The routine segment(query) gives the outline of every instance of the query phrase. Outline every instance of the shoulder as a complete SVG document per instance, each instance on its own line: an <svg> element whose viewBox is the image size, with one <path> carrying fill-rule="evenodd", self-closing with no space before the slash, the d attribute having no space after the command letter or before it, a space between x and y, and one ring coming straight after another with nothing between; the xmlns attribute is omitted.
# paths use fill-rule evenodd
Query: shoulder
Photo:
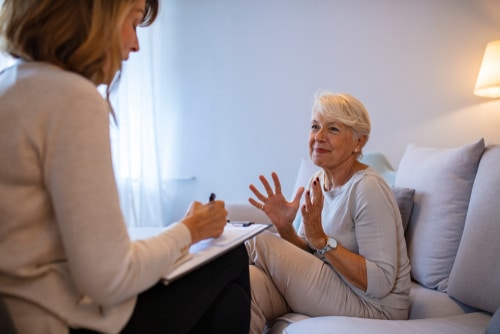
<svg viewBox="0 0 500 334"><path fill-rule="evenodd" d="M75 96L84 95L88 98L94 98L102 100L102 97L97 88L91 81L76 73L62 69L54 65L41 62L26 62L18 65L16 71L16 84L19 86L32 88L29 94L36 94L40 95L45 94L56 94L60 96L66 95Z"/></svg>
<svg viewBox="0 0 500 334"><path fill-rule="evenodd" d="M109 104L92 82L81 76L72 72L66 71L53 65L40 62L24 62L14 66L1 74L0 87L0 104L3 108L2 113L4 118L14 126L12 130L25 135L33 142L42 144L47 140L61 136L68 138L73 138L79 133L107 134L109 130L110 110Z"/></svg>
<svg viewBox="0 0 500 334"><path fill-rule="evenodd" d="M379 196L382 194L390 194L390 187L380 174L372 168L369 167L361 171L360 171L354 175L351 186L351 190L356 193L365 196Z"/></svg>
<svg viewBox="0 0 500 334"><path fill-rule="evenodd" d="M107 116L109 112L109 106L94 84L89 80L75 73L64 70L56 66L50 64L39 62L27 62L18 66L16 84L18 91L25 92L27 103L33 104L36 100L37 108L31 108L32 111L49 112L54 115L61 111L65 115L79 113L83 108L90 114L102 113Z"/></svg>

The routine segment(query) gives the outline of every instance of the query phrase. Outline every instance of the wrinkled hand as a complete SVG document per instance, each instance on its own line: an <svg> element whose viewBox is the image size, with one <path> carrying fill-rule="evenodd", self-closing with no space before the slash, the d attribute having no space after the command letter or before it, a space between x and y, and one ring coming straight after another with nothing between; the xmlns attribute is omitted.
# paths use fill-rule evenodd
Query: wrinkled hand
<svg viewBox="0 0 500 334"><path fill-rule="evenodd" d="M311 190L308 190L305 195L305 200L301 210L306 238L311 246L317 249L324 247L327 237L323 229L322 224L321 215L323 207L323 194L320 183L318 178L311 183Z"/></svg>
<svg viewBox="0 0 500 334"><path fill-rule="evenodd" d="M187 226L190 231L193 244L197 242L208 238L217 237L221 235L227 222L227 213L224 202L219 200L215 200L205 204L196 201L191 204L184 217L181 221L183 223Z"/></svg>
<svg viewBox="0 0 500 334"><path fill-rule="evenodd" d="M259 178L265 189L267 196L263 194L252 184L249 186L250 190L254 193L258 200L249 197L249 202L255 207L264 211L264 212L269 218L278 230L292 226L293 221L299 208L300 203L300 199L304 191L303 187L299 188L292 202L288 202L282 193L281 186L278 176L275 172L271 173L274 185L274 192L265 176L260 175Z"/></svg>

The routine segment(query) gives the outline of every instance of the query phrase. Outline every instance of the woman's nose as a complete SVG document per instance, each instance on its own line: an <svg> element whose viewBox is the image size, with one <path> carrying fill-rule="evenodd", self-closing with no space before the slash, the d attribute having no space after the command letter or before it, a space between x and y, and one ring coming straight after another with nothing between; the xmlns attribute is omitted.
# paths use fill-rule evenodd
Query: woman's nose
<svg viewBox="0 0 500 334"><path fill-rule="evenodd" d="M135 39L134 42L131 47L131 52L138 52L140 48L139 41L137 35L135 35Z"/></svg>
<svg viewBox="0 0 500 334"><path fill-rule="evenodd" d="M323 139L324 137L324 131L323 129L319 129L315 134L314 138L316 139L314 140L318 140L318 141Z"/></svg>

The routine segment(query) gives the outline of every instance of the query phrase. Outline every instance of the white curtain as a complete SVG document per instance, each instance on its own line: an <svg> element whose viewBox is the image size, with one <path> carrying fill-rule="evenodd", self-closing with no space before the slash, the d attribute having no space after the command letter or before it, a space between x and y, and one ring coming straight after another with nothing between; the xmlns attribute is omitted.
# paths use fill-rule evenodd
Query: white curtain
<svg viewBox="0 0 500 334"><path fill-rule="evenodd" d="M179 154L184 154L178 139L178 131L182 131L182 122L180 109L175 100L176 77L173 71L176 57L174 45L175 35L171 26L173 11L168 9L169 3L165 1L159 16L152 26L138 29L140 52L130 54L130 59L125 62L118 87L112 96L112 103L116 112L117 124L111 123L111 137L114 165L121 203L127 225L132 226L166 226L183 217L190 203L197 198L197 179L188 172L178 167Z"/></svg>
<svg viewBox="0 0 500 334"><path fill-rule="evenodd" d="M155 101L153 52L155 52L153 40L155 36L147 29L138 29L141 49L138 53L131 54L129 61L125 62L118 86L111 99L116 115L117 123L111 122L111 137L114 165L121 203L127 225L132 226L162 226L167 224L162 199L162 193L163 179L159 156L159 141L157 128L158 122L158 115Z"/></svg>

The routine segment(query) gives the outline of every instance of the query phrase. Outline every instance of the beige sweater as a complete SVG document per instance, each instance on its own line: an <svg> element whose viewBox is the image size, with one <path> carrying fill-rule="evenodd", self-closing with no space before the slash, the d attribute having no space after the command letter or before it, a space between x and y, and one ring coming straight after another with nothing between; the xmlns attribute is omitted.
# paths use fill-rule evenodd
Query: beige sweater
<svg viewBox="0 0 500 334"><path fill-rule="evenodd" d="M120 208L112 166L109 136L109 108L92 83L80 76L43 63L27 62L0 73L0 291L4 296L20 333L66 333L70 327L84 327L107 333L116 333L126 324L133 310L137 294L151 287L169 270L191 242L190 232L184 224L175 223L163 234L147 240L131 243Z"/></svg>

